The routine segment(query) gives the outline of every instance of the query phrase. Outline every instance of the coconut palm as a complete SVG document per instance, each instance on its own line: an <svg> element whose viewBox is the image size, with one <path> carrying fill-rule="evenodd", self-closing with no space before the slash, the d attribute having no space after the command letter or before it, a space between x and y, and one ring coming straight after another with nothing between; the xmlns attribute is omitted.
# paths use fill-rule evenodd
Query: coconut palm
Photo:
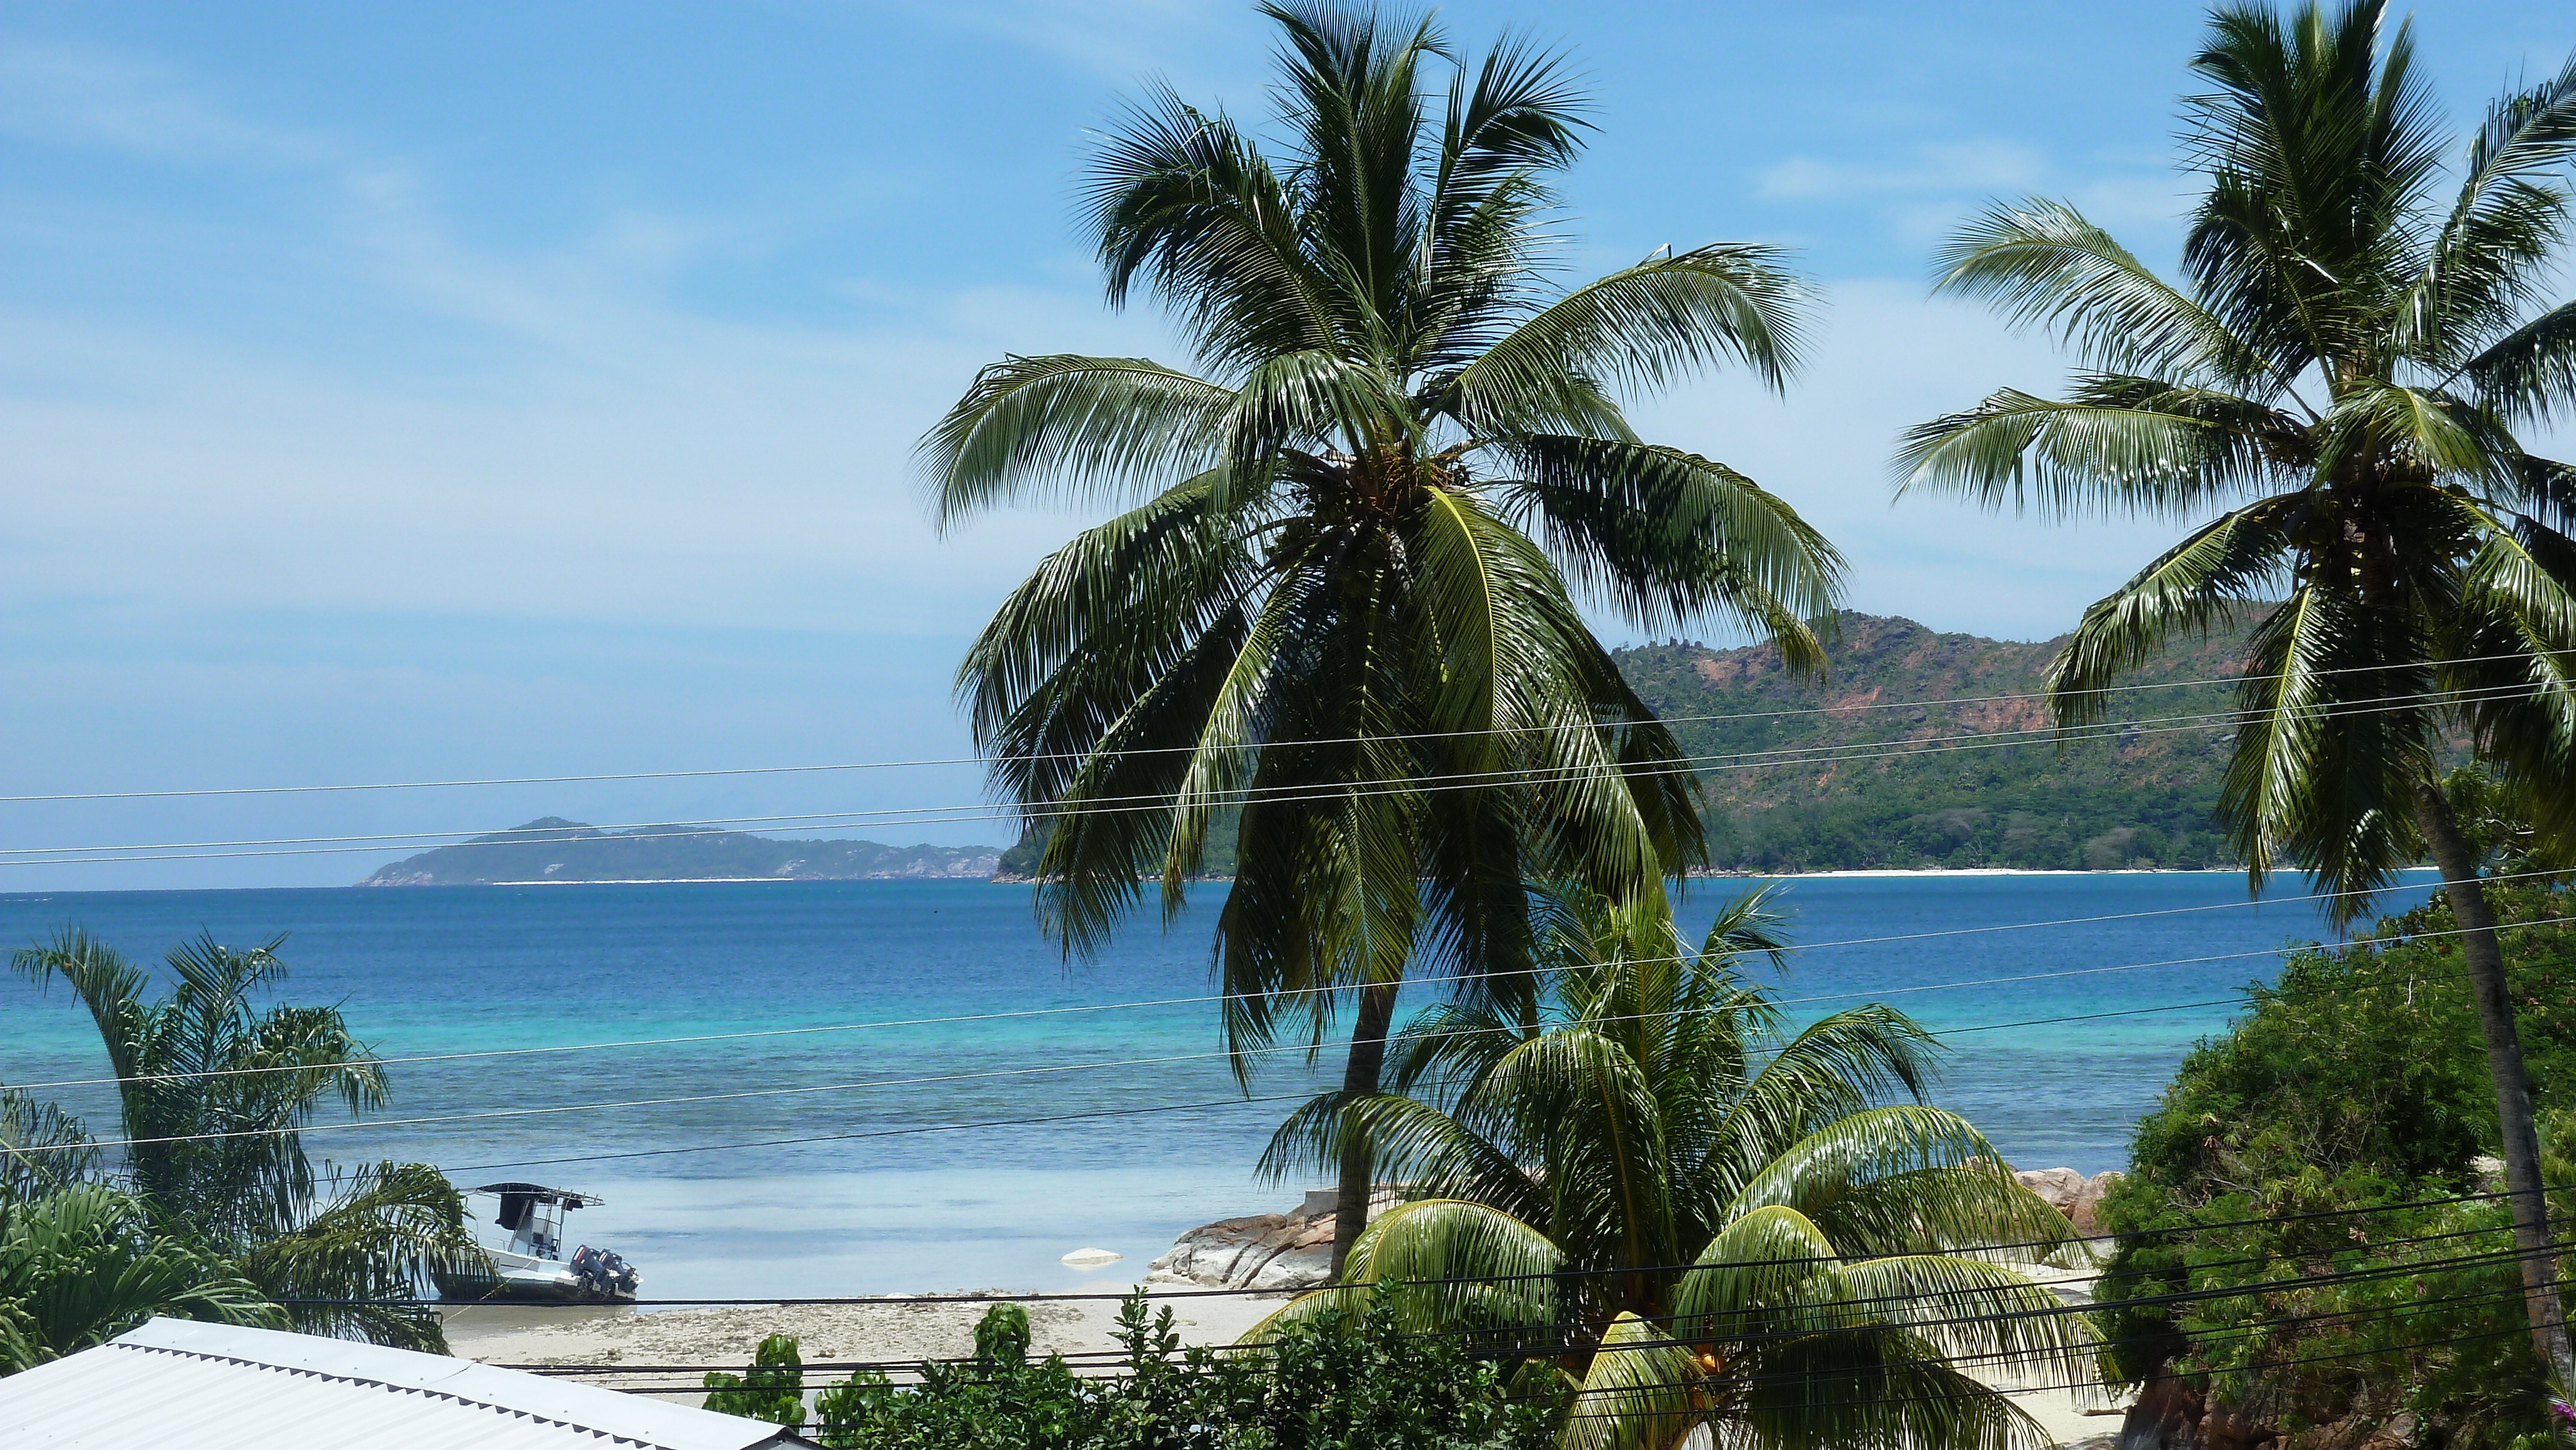
<svg viewBox="0 0 2576 1450"><path fill-rule="evenodd" d="M92 1015L118 1085L124 1180L160 1229L230 1263L269 1297L287 1303L297 1328L417 1348L444 1349L435 1313L376 1301L416 1299L430 1270L469 1267L481 1254L464 1227L462 1198L442 1174L428 1165L387 1162L316 1172L297 1132L329 1098L338 1098L353 1115L384 1105L388 1088L383 1066L352 1036L337 1008L284 1006L255 1010L250 996L285 976L276 941L243 952L204 936L167 954L176 985L160 1002L146 1000L147 973L74 927L15 955L16 970L41 986L65 982ZM40 1163L53 1155L21 1151L18 1160Z"/></svg>
<svg viewBox="0 0 2576 1450"><path fill-rule="evenodd" d="M1884 1005L1846 1009L1789 1035L1773 999L1737 974L1742 954L1778 948L1777 926L1757 894L1724 910L1699 953L1689 953L1657 901L1616 905L1576 890L1560 901L1541 935L1549 985L1538 1017L1516 1022L1477 1003L1426 1011L1398 1037L1398 1094L1310 1107L1272 1143L1274 1172L1361 1130L1422 1198L1388 1211L1358 1244L1339 1286L1297 1301L1282 1316L1391 1292L1400 1316L1426 1331L1482 1331L1498 1352L1556 1347L1579 1382L1564 1437L1569 1446L1669 1446L1709 1420L1766 1446L2046 1443L2034 1423L1951 1362L1952 1356L2089 1378L2085 1327L2031 1277L1962 1248L2022 1244L2037 1259L2071 1236L2065 1220L2008 1174L1994 1148L1964 1119L1919 1102L1934 1045L1920 1026Z"/></svg>
<svg viewBox="0 0 2576 1450"><path fill-rule="evenodd" d="M2189 165L2205 180L2175 283L2164 280L2068 204L2035 199L1994 206L1943 250L1939 288L1992 301L2013 322L2055 329L2084 361L2062 399L2009 390L1913 431L1902 456L1905 484L2064 515L2099 509L2210 518L2085 614L2048 679L2061 723L2098 719L2106 686L2178 633L2253 620L2237 731L2218 809L2257 885L2283 864L2313 870L2350 914L2426 851L2440 868L2482 1014L2536 1342L2563 1378L2571 1367L2561 1308L2551 1284L2530 1092L2478 866L2440 785L2447 744L2463 739L2555 842L2576 837L2576 491L2576 468L2529 453L2514 432L2576 402L2576 303L2540 306L2567 236L2569 192L2562 170L2576 150L2576 61L2546 82L2495 101L2449 174L2447 139L2403 24L2388 30L2381 0L2358 0L2328 16L2311 3L2287 21L2258 5L2219 9L2192 68L2211 90L2187 101Z"/></svg>
<svg viewBox="0 0 2576 1450"><path fill-rule="evenodd" d="M1318 1046L1338 1009L1356 1005L1347 1089L1375 1090L1400 978L1425 959L1526 998L1526 879L1565 875L1618 900L1649 893L1703 850L1679 747L1627 685L1576 609L1576 585L1643 628L1714 617L1748 626L1809 666L1820 654L1809 626L1837 597L1839 558L1787 505L1722 463L1636 437L1613 396L1732 360L1777 387L1798 355L1801 288L1769 248L1725 244L1656 257L1564 291L1550 285L1552 177L1577 156L1585 122L1560 58L1507 39L1477 61L1455 61L1433 27L1320 4L1265 5L1282 34L1277 160L1226 115L1153 89L1112 127L1085 182L1086 218L1116 304L1140 286L1166 304L1196 355L1194 372L1135 357L1015 356L990 366L922 444L939 523L1032 498L1142 500L1061 548L1008 597L960 667L959 686L1001 789L1048 834L1038 868L1040 912L1070 953L1095 949L1156 880L1169 919L1214 830L1233 824L1237 863L1213 947L1236 1057L1290 1032ZM1342 1252L1364 1223L1370 1164L1360 1144L1340 1167Z"/></svg>
<svg viewBox="0 0 2576 1450"><path fill-rule="evenodd" d="M102 1342L155 1316L202 1319L275 1328L287 1328L287 1314L230 1265L192 1241L166 1233L140 1201L110 1185L76 1185L23 1201L0 1201L0 1374L8 1374Z"/></svg>

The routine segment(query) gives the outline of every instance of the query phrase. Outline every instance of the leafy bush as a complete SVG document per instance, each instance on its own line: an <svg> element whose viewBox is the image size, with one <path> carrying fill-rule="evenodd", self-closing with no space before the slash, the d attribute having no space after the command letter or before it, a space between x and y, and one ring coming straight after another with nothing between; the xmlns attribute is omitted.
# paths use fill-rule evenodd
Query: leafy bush
<svg viewBox="0 0 2576 1450"><path fill-rule="evenodd" d="M1524 1375L1548 1393L1514 1393L1500 1365L1473 1357L1453 1340L1410 1337L1397 1326L1386 1300L1364 1314L1331 1314L1292 1326L1258 1349L1182 1348L1168 1307L1151 1313L1141 1293L1122 1304L1117 1337L1126 1357L1123 1375L1083 1379L1057 1355L1032 1363L1028 1317L1018 1305L993 1305L975 1332L976 1356L970 1363L924 1365L920 1383L900 1386L868 1370L819 1393L810 1435L836 1450L1536 1450L1551 1443L1560 1405L1549 1371L1533 1366ZM791 1425L803 1420L795 1340L771 1335L745 1377L711 1375L709 1408Z"/></svg>
<svg viewBox="0 0 2576 1450"><path fill-rule="evenodd" d="M2494 1199L2328 1216L2478 1193L2500 1186L2475 1164L2496 1142L2495 1113L2481 1034L2455 936L2447 903L2439 896L2345 948L2297 954L2274 985L2249 987L2250 1009L2226 1035L2198 1046L2134 1138L2132 1173L2104 1202L2107 1225L2125 1236L2099 1292L2102 1299L2220 1291L2349 1270L2371 1278L2107 1313L2103 1327L2119 1377L2138 1381L2165 1367L2200 1378L2214 1404L2286 1430L2348 1419L2374 1424L2412 1412L2434 1444L2502 1444L2543 1429L2516 1268L2510 1262L2449 1263L2512 1249L2507 1212ZM2576 1181L2564 1151L2576 1137L2576 930L2551 920L2576 914L2576 888L2494 880L2487 890L2504 932L2508 976L2549 1144L2543 1171L2552 1185ZM2576 1192L2553 1195L2553 1216L2576 1214ZM2229 1228L2237 1220L2308 1216Z"/></svg>
<svg viewBox="0 0 2576 1450"><path fill-rule="evenodd" d="M784 1334L770 1334L758 1345L753 1366L740 1376L722 1372L709 1372L702 1381L709 1391L704 1407L723 1413L799 1428L805 1421L802 1368L798 1340Z"/></svg>

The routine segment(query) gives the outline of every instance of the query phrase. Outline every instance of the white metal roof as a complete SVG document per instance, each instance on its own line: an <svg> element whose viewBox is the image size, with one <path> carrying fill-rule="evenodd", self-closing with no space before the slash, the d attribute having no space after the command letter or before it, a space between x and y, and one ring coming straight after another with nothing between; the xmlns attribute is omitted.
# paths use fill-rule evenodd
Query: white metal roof
<svg viewBox="0 0 2576 1450"><path fill-rule="evenodd" d="M362 1446L401 1450L619 1450L750 1450L810 1443L774 1425L443 1356L261 1329L157 1318L113 1341L0 1380L0 1444L12 1450L299 1450Z"/></svg>

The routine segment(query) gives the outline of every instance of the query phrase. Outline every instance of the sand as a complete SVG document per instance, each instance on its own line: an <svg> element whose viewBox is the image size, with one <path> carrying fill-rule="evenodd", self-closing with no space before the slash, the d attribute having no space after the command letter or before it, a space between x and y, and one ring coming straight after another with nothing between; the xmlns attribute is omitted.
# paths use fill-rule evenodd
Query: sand
<svg viewBox="0 0 2576 1450"><path fill-rule="evenodd" d="M581 1367L566 1378L697 1406L703 1399L701 1375L706 1367L741 1368L766 1333L797 1336L812 1389L846 1378L849 1364L910 1362L972 1354L972 1330L988 1301L963 1299L933 1302L872 1302L651 1310L482 1306L449 1311L446 1327L453 1352L482 1362L521 1368ZM1027 1302L1035 1356L1060 1351L1073 1358L1114 1350L1115 1299L1057 1296ZM1281 1295L1165 1297L1185 1344L1228 1344L1287 1300ZM2121 1400L2042 1390L2011 1395L2062 1446L2118 1430ZM2015 1268L2080 1294L2090 1288L2090 1272L2024 1264ZM2008 1392L2013 1380L1979 1375Z"/></svg>
<svg viewBox="0 0 2576 1450"><path fill-rule="evenodd" d="M890 1365L971 1355L973 1328L989 1307L984 1300L922 1301L902 1301L653 1310L479 1306L448 1311L445 1328L453 1353L487 1363L522 1368L583 1367L566 1378L698 1404L703 1369L747 1366L760 1339L772 1332L796 1336L806 1365L842 1367L808 1370L807 1384L816 1387L845 1378L852 1363ZM1056 1296L1022 1304L1031 1322L1033 1358L1059 1351L1074 1359L1113 1350L1117 1301L1111 1298ZM1170 1306L1184 1344L1228 1344L1287 1300L1280 1294L1159 1298L1154 1307ZM1106 1286L1086 1293L1125 1293L1125 1289Z"/></svg>

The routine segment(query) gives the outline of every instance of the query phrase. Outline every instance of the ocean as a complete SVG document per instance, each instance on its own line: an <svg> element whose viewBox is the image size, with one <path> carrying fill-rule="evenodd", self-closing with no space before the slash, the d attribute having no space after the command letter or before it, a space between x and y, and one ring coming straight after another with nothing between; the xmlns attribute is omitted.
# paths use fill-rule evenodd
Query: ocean
<svg viewBox="0 0 2576 1450"><path fill-rule="evenodd" d="M618 1249L645 1271L648 1298L1072 1288L1131 1279L1191 1225L1293 1205L1306 1184L1260 1185L1252 1168L1289 1095L1313 1091L1338 1060L1272 1053L1240 1088L1221 1052L1216 1006L1209 995L1209 936L1222 887L1204 887L1169 931L1148 913L1098 959L1069 965L1038 929L1027 886L893 881L0 894L0 946L29 944L72 922L143 962L201 931L242 947L282 934L290 975L276 1001L339 1004L356 1031L387 1058L760 1032L782 1035L395 1065L391 1110L353 1128L327 1113L306 1143L315 1159L436 1162L463 1186L528 1179L603 1197L571 1218L569 1237ZM1953 1055L1933 1099L1975 1120L2017 1166L2122 1167L2129 1133L2194 1040L2223 1027L2244 984L2276 970L2275 948L2329 931L2308 901L2249 903L2241 874L1795 878L1784 892L1802 950L1771 980L1796 1018L1883 999L1941 1031ZM95 1031L72 997L0 978L0 1082L23 1084L105 1076ZM1694 882L1680 907L1692 941L1743 881ZM113 1136L108 1088L46 1089ZM1086 1275L1056 1261L1085 1246L1126 1256ZM1981 928L2108 916L2121 919L1990 932Z"/></svg>

